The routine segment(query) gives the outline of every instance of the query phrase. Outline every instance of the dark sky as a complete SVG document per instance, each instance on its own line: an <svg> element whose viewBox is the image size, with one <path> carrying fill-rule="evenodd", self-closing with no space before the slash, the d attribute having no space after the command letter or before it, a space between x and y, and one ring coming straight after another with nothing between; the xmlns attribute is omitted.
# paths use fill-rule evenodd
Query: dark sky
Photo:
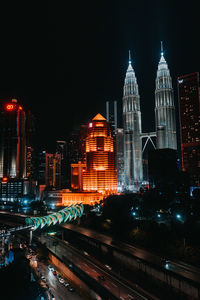
<svg viewBox="0 0 200 300"><path fill-rule="evenodd" d="M98 112L105 114L105 100L117 100L121 109L124 76L128 65L128 50L131 49L133 65L137 78L141 100L142 121L143 131L154 130L154 94L156 70L160 55L160 41L163 40L165 57L168 63L173 80L175 93L176 93L176 76L200 70L199 1L157 0L135 1L127 1L107 0L105 1L67 1L58 1L48 2L47 6L22 5L18 2L14 5L9 4L0 5L0 96L2 101L8 98L17 97L23 106L35 114L38 127L38 140L42 146L51 149L55 143L56 139L65 138L71 131L73 127L87 122Z"/></svg>

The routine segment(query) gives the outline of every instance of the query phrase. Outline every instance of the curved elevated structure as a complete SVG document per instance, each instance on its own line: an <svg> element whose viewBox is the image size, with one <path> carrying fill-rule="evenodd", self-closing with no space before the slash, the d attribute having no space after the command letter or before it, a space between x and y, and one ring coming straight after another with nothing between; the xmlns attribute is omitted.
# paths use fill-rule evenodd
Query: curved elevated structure
<svg viewBox="0 0 200 300"><path fill-rule="evenodd" d="M35 217L29 217L25 219L26 224L28 225L32 225L32 230L41 229L45 226L49 226L57 224L59 224L62 222L69 222L76 219L77 217L81 217L83 213L84 209L84 206L81 204L77 204L77 205L65 207L65 208L59 211L54 213L47 216Z"/></svg>

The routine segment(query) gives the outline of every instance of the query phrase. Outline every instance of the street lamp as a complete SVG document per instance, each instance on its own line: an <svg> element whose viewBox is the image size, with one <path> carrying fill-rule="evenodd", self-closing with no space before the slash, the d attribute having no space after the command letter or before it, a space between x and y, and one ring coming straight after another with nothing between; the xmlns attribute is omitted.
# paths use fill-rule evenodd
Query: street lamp
<svg viewBox="0 0 200 300"><path fill-rule="evenodd" d="M176 214L176 218L179 220L181 220L181 215L180 214Z"/></svg>

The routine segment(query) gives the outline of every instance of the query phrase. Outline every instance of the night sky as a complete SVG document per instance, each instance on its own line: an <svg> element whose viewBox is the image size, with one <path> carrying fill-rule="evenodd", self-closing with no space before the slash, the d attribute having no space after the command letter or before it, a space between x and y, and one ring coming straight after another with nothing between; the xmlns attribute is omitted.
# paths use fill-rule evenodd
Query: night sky
<svg viewBox="0 0 200 300"><path fill-rule="evenodd" d="M128 50L131 50L133 66L135 71L139 87L141 106L143 131L154 131L154 94L156 71L160 56L160 43L162 39L164 46L164 55L170 69L176 97L176 80L177 76L200 70L200 64L199 1L159 1L155 0L137 1L72 1L69 7L66 0L60 5L60 1L48 2L47 6L22 5L18 2L14 5L8 4L0 5L0 37L1 41L0 52L0 97L2 101L16 97L25 108L31 110L36 117L38 129L38 140L42 147L53 151L56 139L66 138L73 128L86 123L99 112L105 115L105 102L117 100L119 109L121 109L124 78L128 64Z"/></svg>

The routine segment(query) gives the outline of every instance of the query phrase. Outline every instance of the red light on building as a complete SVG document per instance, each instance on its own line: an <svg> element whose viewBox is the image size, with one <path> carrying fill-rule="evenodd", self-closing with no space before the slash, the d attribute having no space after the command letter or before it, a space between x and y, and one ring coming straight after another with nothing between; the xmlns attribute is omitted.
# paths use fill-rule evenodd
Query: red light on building
<svg viewBox="0 0 200 300"><path fill-rule="evenodd" d="M22 106L19 106L19 110L22 110L23 109Z"/></svg>
<svg viewBox="0 0 200 300"><path fill-rule="evenodd" d="M6 110L10 111L14 109L14 105L12 104L7 104L6 106Z"/></svg>
<svg viewBox="0 0 200 300"><path fill-rule="evenodd" d="M3 177L2 180L3 182L7 182L8 180L8 178L7 177Z"/></svg>

